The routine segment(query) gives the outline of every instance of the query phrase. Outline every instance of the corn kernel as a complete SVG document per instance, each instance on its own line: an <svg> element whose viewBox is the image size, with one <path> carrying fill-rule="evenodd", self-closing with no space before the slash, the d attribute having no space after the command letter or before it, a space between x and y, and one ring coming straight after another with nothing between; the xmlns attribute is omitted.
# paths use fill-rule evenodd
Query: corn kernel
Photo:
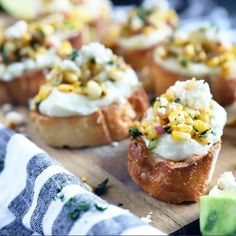
<svg viewBox="0 0 236 236"><path fill-rule="evenodd" d="M102 94L102 90L99 84L96 82L92 80L90 80L87 84L87 92L88 96L92 99L96 99L100 98Z"/></svg>
<svg viewBox="0 0 236 236"><path fill-rule="evenodd" d="M51 92L52 91L52 87L51 87L47 85L42 85L44 86L41 86L39 91L38 96L41 101L47 98Z"/></svg>
<svg viewBox="0 0 236 236"><path fill-rule="evenodd" d="M147 137L149 140L153 140L157 138L157 134L156 130L152 128L149 132Z"/></svg>
<svg viewBox="0 0 236 236"><path fill-rule="evenodd" d="M195 52L194 46L191 44L189 44L185 46L184 51L184 55L189 58L192 58L194 56Z"/></svg>
<svg viewBox="0 0 236 236"><path fill-rule="evenodd" d="M199 142L203 144L209 144L210 142L209 138L207 137L202 138L196 137L195 139Z"/></svg>
<svg viewBox="0 0 236 236"><path fill-rule="evenodd" d="M78 81L78 76L74 73L70 71L65 71L64 74L64 81L68 83L73 83Z"/></svg>
<svg viewBox="0 0 236 236"><path fill-rule="evenodd" d="M198 119L207 123L209 123L210 119L210 114L206 113L201 113L198 117Z"/></svg>
<svg viewBox="0 0 236 236"><path fill-rule="evenodd" d="M59 55L69 55L73 50L72 46L71 45L68 41L64 41L60 46L57 51Z"/></svg>
<svg viewBox="0 0 236 236"><path fill-rule="evenodd" d="M185 123L185 114L184 112L179 110L174 110L176 111L172 111L168 116L169 120L172 125L180 123L180 124L183 123L181 124Z"/></svg>
<svg viewBox="0 0 236 236"><path fill-rule="evenodd" d="M200 120L195 120L193 123L194 130L195 128L199 133L200 131L200 133L205 131L209 129L209 125L207 123Z"/></svg>
<svg viewBox="0 0 236 236"><path fill-rule="evenodd" d="M174 141L179 141L177 142L185 141L191 139L191 135L188 133L177 131L172 131L171 136Z"/></svg>
<svg viewBox="0 0 236 236"><path fill-rule="evenodd" d="M174 129L174 130L183 132L187 133L191 133L192 129L193 129L192 126L184 124L177 124Z"/></svg>
<svg viewBox="0 0 236 236"><path fill-rule="evenodd" d="M61 84L58 86L58 90L62 92L67 93L74 91L74 86L73 85L65 84Z"/></svg>
<svg viewBox="0 0 236 236"><path fill-rule="evenodd" d="M215 57L211 58L209 61L208 59L207 65L211 67L217 67L218 66L220 62L220 58L218 57Z"/></svg>

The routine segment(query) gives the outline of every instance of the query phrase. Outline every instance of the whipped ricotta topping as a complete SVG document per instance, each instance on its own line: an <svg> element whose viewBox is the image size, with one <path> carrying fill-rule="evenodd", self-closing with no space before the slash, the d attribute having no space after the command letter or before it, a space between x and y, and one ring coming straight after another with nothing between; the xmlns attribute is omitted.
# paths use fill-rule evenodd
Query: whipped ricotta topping
<svg viewBox="0 0 236 236"><path fill-rule="evenodd" d="M140 34L125 38L120 38L119 42L118 42L121 47L127 50L142 49L147 49L152 47L156 45L166 39L171 35L173 30L172 29L172 28L167 26L164 28L159 30L153 31L153 32L149 34L145 34L145 33Z"/></svg>
<svg viewBox="0 0 236 236"><path fill-rule="evenodd" d="M194 35L195 41L201 44L202 42L206 41L223 45L225 49L232 50L233 44L230 35L228 31L223 29L219 29L207 23L197 24L187 24L179 28L174 34L173 39L188 40L190 34L195 33ZM186 66L181 65L179 58L175 57L168 57L164 59L154 52L153 59L154 57L154 61L162 67L170 71L187 76L191 77L196 76L202 77L212 75L221 75L221 67L215 67L209 66L205 63L199 62L193 60ZM236 65L236 61L232 62L230 71L232 76L236 75L235 67ZM183 51L180 48L176 47L171 49L177 52Z"/></svg>
<svg viewBox="0 0 236 236"><path fill-rule="evenodd" d="M228 171L229 172L224 172L220 177L217 182L217 184L213 187L209 193L209 195L218 195L228 190L232 190L236 192L236 181L234 175L233 177L233 173Z"/></svg>
<svg viewBox="0 0 236 236"><path fill-rule="evenodd" d="M111 50L98 43L92 43L82 47L74 61L69 60L65 60L59 64L60 68L64 71L72 71L78 74L82 69L86 63L92 59L98 65L103 66L101 71L89 80L101 88L105 89L106 93L105 95L95 99L85 94L81 94L73 92L65 93L60 91L58 87L54 87L48 97L42 101L39 106L39 113L49 116L62 117L77 116L75 115L85 116L91 114L99 109L99 108L107 106L113 103L125 104L128 98L130 97L140 84L139 84L137 76L131 68L125 65L123 69L121 69L112 60L112 66L110 63L114 55ZM119 79L112 81L108 79L110 72L114 70L114 68ZM48 76L49 84L54 75L54 70Z"/></svg>
<svg viewBox="0 0 236 236"><path fill-rule="evenodd" d="M177 82L174 86L170 87L170 90L174 91L177 97L181 99L181 103L191 108L195 108L196 109L208 107L211 105L212 111L212 115L210 123L211 127L211 132L209 135L209 144L203 144L191 138L191 139L184 141L180 142L173 140L170 134L163 134L158 140L156 147L152 151L162 158L177 161L183 160L188 158L194 155L203 155L207 154L212 145L220 140L223 133L223 129L226 122L227 116L225 111L223 107L213 100L209 88L208 84L203 81L196 81L195 85L190 92L183 89L185 84L186 86L186 82ZM147 111L147 120L153 117L152 108ZM148 145L149 141L145 138L144 139L146 144Z"/></svg>
<svg viewBox="0 0 236 236"><path fill-rule="evenodd" d="M39 70L48 68L52 67L55 63L59 63L60 59L60 57L55 54L55 50L51 49L47 53L38 55L35 59L30 59L30 58L22 60L23 61L19 62L12 63L8 65L0 64L0 81L10 81L15 79L27 72L33 70Z"/></svg>

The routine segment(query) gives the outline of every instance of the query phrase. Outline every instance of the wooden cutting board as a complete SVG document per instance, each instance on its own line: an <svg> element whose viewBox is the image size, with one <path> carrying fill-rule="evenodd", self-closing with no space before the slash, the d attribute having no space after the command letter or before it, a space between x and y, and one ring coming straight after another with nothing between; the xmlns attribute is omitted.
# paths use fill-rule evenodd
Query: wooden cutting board
<svg viewBox="0 0 236 236"><path fill-rule="evenodd" d="M130 178L127 171L127 160L128 140L121 141L118 146L114 146L110 145L93 148L73 149L57 149L46 146L40 138L30 119L26 128L26 133L29 138L40 147L48 152L53 157L65 166L71 172L78 176L85 176L91 186L95 186L106 178L109 178L109 187L107 193L102 197L111 203L118 205L122 203L124 208L128 209L133 213L140 217L145 217L151 212L153 212L151 216L151 224L164 232L168 233L172 232L193 221L199 217L199 203L178 204L178 205L164 203L151 197L138 187ZM225 171L233 171L236 176L236 128L225 128L222 147L216 167L216 169L211 186L215 183L220 174ZM229 117L234 115L236 118L236 103L235 105L227 109ZM28 112L26 108L16 108L28 117Z"/></svg>

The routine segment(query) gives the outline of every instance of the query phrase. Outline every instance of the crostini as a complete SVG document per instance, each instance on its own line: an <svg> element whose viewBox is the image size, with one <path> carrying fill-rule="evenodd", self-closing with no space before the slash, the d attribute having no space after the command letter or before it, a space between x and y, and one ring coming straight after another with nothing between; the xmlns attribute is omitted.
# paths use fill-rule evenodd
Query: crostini
<svg viewBox="0 0 236 236"><path fill-rule="evenodd" d="M152 4L144 4L138 7L132 8L128 15L127 21L121 26L120 35L117 42L118 46L118 53L123 56L126 62L128 63L137 71L144 83L144 87L149 91L153 89L152 88L149 72L150 64L150 54L155 46L164 41L168 39L172 34L174 29L178 24L178 19L177 15L174 10L170 9L167 0L155 1L157 2L152 1Z"/></svg>
<svg viewBox="0 0 236 236"><path fill-rule="evenodd" d="M171 203L179 203L187 201L196 201L206 192L208 184L211 180L220 149L221 145L221 138L226 120L226 112L219 104L212 99L208 84L201 80L193 80L178 82L172 86L153 103L152 107L148 109L146 117L140 122L136 122L134 126L129 130L131 137L128 156L128 167L129 173L133 180L152 196L160 200Z"/></svg>
<svg viewBox="0 0 236 236"><path fill-rule="evenodd" d="M40 85L44 82L45 78L44 73L48 69L55 63L60 60L60 56L66 56L71 53L72 48L69 42L64 42L58 41L55 46L55 37L52 37L54 33L54 29L51 25L32 22L31 24L24 21L19 21L4 30L3 37L0 37L0 92L1 90L0 99L0 104L7 103L23 104L27 103L28 99L34 96L38 91Z"/></svg>
<svg viewBox="0 0 236 236"><path fill-rule="evenodd" d="M132 126L135 119L140 119L148 107L149 102L147 97L139 82L135 73L128 65L124 63L123 59L113 54L111 50L98 43L93 43L85 45L79 50L73 52L68 59L58 64L48 75L48 82L42 86L37 96L33 99L32 106L32 116L36 127L43 140L49 145L57 147L74 147L93 146L112 143L110 142L123 139L128 136L128 128Z"/></svg>
<svg viewBox="0 0 236 236"><path fill-rule="evenodd" d="M236 46L230 41L229 33L209 24L203 24L179 29L170 40L159 46L154 50L152 67L151 71L153 84L156 95L162 94L166 89L177 81L190 79L194 76L198 79L203 79L209 83L214 99L222 105L228 105L234 102L236 95L236 76L235 72L236 58Z"/></svg>

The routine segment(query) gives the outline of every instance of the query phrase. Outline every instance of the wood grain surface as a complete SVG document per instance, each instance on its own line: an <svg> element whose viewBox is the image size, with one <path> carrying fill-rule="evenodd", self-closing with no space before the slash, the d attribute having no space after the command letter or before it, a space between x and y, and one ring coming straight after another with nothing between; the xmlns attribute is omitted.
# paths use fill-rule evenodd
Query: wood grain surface
<svg viewBox="0 0 236 236"><path fill-rule="evenodd" d="M107 177L109 178L109 187L107 193L102 197L111 203L118 205L118 204L122 203L124 208L128 209L133 213L140 217L145 217L148 213L153 212L151 216L152 225L167 233L172 232L191 222L199 217L199 204L197 203L178 204L178 205L164 203L151 197L138 187L130 178L127 171L127 160L128 140L121 141L118 146L114 146L110 145L92 148L74 149L57 149L46 146L38 135L36 130L33 125L28 112L27 108L17 108L20 112L25 114L28 118L26 132L26 136L65 166L71 172L78 176L85 176L91 186L95 186ZM233 171L236 176L236 128L225 128L222 147L216 167L216 169L211 186L215 183L220 174L225 171ZM235 105L227 109L229 117L234 115L236 117L236 103Z"/></svg>

